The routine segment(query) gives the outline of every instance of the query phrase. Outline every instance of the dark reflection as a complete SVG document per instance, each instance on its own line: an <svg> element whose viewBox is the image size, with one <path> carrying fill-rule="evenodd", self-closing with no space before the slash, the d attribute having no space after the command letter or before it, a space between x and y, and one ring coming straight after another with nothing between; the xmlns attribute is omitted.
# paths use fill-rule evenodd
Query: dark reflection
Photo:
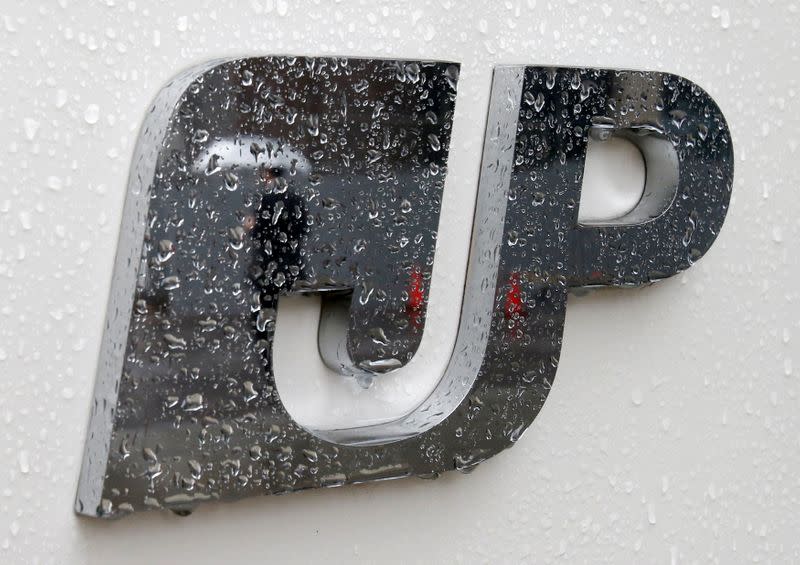
<svg viewBox="0 0 800 565"><path fill-rule="evenodd" d="M305 264L305 255L306 240L309 232L307 200L291 191L292 180L287 168L265 165L259 168L258 189L263 193L253 215L245 216L244 229L251 229L250 237L252 244L248 274L251 284L259 296L260 308L254 308L255 338L265 344L262 350L268 368L272 366L272 348L268 345L272 340L279 295L292 288L296 280L302 277Z"/></svg>

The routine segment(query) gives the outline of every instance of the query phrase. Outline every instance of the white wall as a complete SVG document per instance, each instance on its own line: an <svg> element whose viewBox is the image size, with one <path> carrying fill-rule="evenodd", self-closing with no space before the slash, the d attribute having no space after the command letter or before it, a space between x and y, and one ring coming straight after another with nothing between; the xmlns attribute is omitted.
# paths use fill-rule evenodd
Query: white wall
<svg viewBox="0 0 800 565"><path fill-rule="evenodd" d="M0 563L264 562L302 561L365 562L787 562L800 559L800 385L800 267L796 242L799 226L798 3L752 2L693 5L681 2L504 0L472 4L451 0L389 4L349 1L175 2L180 6L134 1L28 3L5 0L0 5L0 423ZM470 476L452 474L437 481L410 480L205 506L189 518L150 512L109 524L76 518L72 510L129 161L138 128L153 95L174 73L194 63L220 56L281 53L452 59L462 63L443 219L432 301L443 334L458 312L441 290L462 280L492 66L511 62L666 70L681 74L703 86L717 100L732 128L736 161L734 197L723 233L706 257L686 274L646 289L602 292L570 300L559 376L543 411L517 447L483 464ZM441 346L432 355L444 359L448 348Z"/></svg>

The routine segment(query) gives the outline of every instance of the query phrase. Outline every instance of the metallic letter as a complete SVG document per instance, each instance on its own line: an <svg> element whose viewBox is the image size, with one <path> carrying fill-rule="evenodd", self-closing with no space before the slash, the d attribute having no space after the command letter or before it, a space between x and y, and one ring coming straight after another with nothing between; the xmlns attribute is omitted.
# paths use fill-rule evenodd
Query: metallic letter
<svg viewBox="0 0 800 565"><path fill-rule="evenodd" d="M185 512L198 502L410 476L433 477L452 468L466 471L514 443L538 414L553 383L559 357L567 293L570 287L645 284L685 270L709 248L724 221L732 183L733 152L726 122L712 99L689 80L663 73L566 68L502 67L495 70L460 330L450 364L431 396L406 416L389 423L343 430L302 429L287 413L276 392L270 361L276 295L289 292L333 292L320 332L322 357L345 373L363 377L401 365L413 355L422 328L458 67L439 63L270 58L219 63L185 74L164 90L141 136L130 184L87 445L76 506L79 513L106 518L156 506ZM641 149L648 167L644 198L628 215L602 225L579 225L577 218L587 140L625 135Z"/></svg>

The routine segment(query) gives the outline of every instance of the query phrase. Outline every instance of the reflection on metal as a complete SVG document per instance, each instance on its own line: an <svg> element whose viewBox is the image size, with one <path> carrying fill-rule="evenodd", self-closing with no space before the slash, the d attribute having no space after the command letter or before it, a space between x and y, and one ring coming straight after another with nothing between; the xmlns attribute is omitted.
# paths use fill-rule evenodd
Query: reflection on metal
<svg viewBox="0 0 800 565"><path fill-rule="evenodd" d="M129 189L86 452L76 506L81 514L111 518L144 508L190 509L198 502L410 476L434 477L453 468L465 471L513 444L536 417L551 387L558 363L567 292L573 286L646 284L689 268L711 245L724 220L733 180L731 136L721 113L711 98L693 83L670 74L569 68L499 67L494 76L468 274L459 331L450 364L431 396L407 415L390 423L340 430L305 430L290 417L278 397L272 372L271 347L278 294L326 291L319 346L326 362L366 383L377 374L404 364L413 356L422 333L459 67L454 64L366 60L266 58L215 63L180 76L162 92L141 135ZM586 141L624 135L640 148L647 164L646 190L639 205L623 217L598 226L577 224Z"/></svg>

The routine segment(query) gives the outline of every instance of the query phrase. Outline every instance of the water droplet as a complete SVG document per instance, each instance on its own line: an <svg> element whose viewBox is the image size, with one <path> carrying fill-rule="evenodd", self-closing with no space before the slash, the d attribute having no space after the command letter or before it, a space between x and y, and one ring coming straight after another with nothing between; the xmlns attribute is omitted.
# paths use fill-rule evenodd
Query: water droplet
<svg viewBox="0 0 800 565"><path fill-rule="evenodd" d="M203 143L207 141L209 137L209 132L204 129L198 129L193 132L192 141L195 143Z"/></svg>
<svg viewBox="0 0 800 565"><path fill-rule="evenodd" d="M182 338L180 338L170 333L166 333L164 336L164 340L170 350L184 350L186 347L186 341Z"/></svg>
<svg viewBox="0 0 800 565"><path fill-rule="evenodd" d="M228 171L223 174L224 179L225 187L228 191L234 191L238 188L239 184L239 178L233 173Z"/></svg>
<svg viewBox="0 0 800 565"><path fill-rule="evenodd" d="M206 175L211 175L219 171L221 167L220 166L219 161L222 160L220 156L216 154L212 154L209 159L205 172Z"/></svg>
<svg viewBox="0 0 800 565"><path fill-rule="evenodd" d="M255 390L253 382L248 380L243 382L243 388L245 393L244 397L246 402L250 402L258 396L258 392Z"/></svg>
<svg viewBox="0 0 800 565"><path fill-rule="evenodd" d="M228 232L229 239L229 243L232 249L238 250L242 249L244 240L246 234L245 230L243 226L238 225L229 229Z"/></svg>
<svg viewBox="0 0 800 565"><path fill-rule="evenodd" d="M169 260L173 255L175 251L175 246L173 242L167 239L159 240L158 249L158 254L157 258L160 263L163 263Z"/></svg>
<svg viewBox="0 0 800 565"><path fill-rule="evenodd" d="M384 346L388 346L389 342L387 337L383 328L372 328L368 331L368 335L374 343Z"/></svg>
<svg viewBox="0 0 800 565"><path fill-rule="evenodd" d="M96 104L89 104L84 111L84 119L88 124L92 125L97 123L99 119L100 111L100 107Z"/></svg>
<svg viewBox="0 0 800 565"><path fill-rule="evenodd" d="M180 278L174 275L170 276L164 278L161 284L162 288L166 290L174 290L180 287Z"/></svg>
<svg viewBox="0 0 800 565"><path fill-rule="evenodd" d="M190 394L185 397L182 406L183 410L190 412L199 410L203 408L203 395L200 393L193 393L195 394Z"/></svg>
<svg viewBox="0 0 800 565"><path fill-rule="evenodd" d="M29 453L25 450L21 450L18 454L18 461L20 472L24 474L28 474L30 472Z"/></svg>
<svg viewBox="0 0 800 565"><path fill-rule="evenodd" d="M648 503L647 510L648 516L648 520L649 524L654 525L656 524L656 520L655 507L653 503Z"/></svg>
<svg viewBox="0 0 800 565"><path fill-rule="evenodd" d="M56 176L49 176L47 180L47 187L51 190L55 191L59 191L63 189L63 184L62 179Z"/></svg>
<svg viewBox="0 0 800 565"><path fill-rule="evenodd" d="M32 225L31 216L30 212L26 211L20 211L18 215L21 224L23 229L27 231L28 230L32 229Z"/></svg>
<svg viewBox="0 0 800 565"><path fill-rule="evenodd" d="M538 93L538 94L534 103L534 109L538 112L540 112L543 108L545 104L545 99L542 93Z"/></svg>

